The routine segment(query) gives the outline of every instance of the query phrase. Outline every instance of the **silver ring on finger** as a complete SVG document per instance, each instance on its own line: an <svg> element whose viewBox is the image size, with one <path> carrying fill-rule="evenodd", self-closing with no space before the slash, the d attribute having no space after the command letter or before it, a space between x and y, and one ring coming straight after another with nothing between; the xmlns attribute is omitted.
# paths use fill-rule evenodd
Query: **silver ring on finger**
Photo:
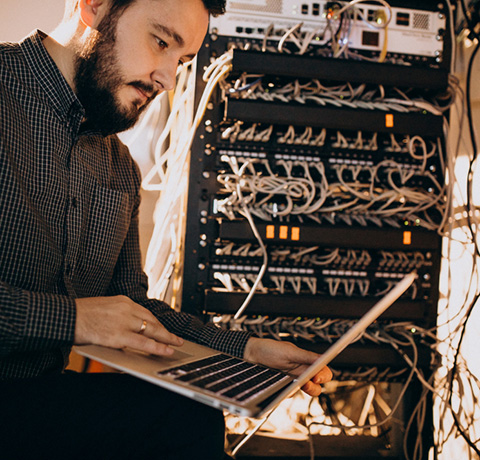
<svg viewBox="0 0 480 460"><path fill-rule="evenodd" d="M147 326L147 321L145 320L143 320L142 324L138 333L141 334L143 334Z"/></svg>

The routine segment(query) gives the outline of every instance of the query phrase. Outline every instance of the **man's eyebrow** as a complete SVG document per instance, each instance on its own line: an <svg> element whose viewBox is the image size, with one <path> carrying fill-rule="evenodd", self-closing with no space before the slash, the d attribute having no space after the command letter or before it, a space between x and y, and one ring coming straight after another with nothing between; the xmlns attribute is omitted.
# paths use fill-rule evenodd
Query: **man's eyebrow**
<svg viewBox="0 0 480 460"><path fill-rule="evenodd" d="M175 40L179 46L184 46L184 41L182 37L180 35L170 28L164 25L154 22L152 22L152 26L160 32L167 34L167 35Z"/></svg>
<svg viewBox="0 0 480 460"><path fill-rule="evenodd" d="M181 47L183 47L185 43L183 38L180 35L170 28L164 25L157 23L152 23L152 26L158 31L165 34L174 39L175 42ZM195 57L195 54L190 54L185 56L189 58L192 59Z"/></svg>

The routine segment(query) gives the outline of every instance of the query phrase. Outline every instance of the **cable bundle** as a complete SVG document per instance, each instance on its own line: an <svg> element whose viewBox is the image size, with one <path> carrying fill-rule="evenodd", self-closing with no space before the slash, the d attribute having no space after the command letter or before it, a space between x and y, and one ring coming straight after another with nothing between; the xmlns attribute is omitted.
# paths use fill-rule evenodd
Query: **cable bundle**
<svg viewBox="0 0 480 460"><path fill-rule="evenodd" d="M222 161L230 165L233 173L221 173L216 177L226 198L217 198L216 205L217 210L232 219L247 207L251 214L263 220L270 221L274 218L301 215L317 221L319 215L345 214L350 217L362 216L361 220L370 215L385 218L394 218L401 222L407 220L431 230L441 231L446 218L446 207L443 198L447 192L447 186L438 182L436 177L430 172L399 164L392 160L386 160L374 165L354 165L340 164L326 165L320 161L294 161L280 160L275 162L276 171L283 171L283 175L274 172L268 160L240 158L222 155ZM426 189L408 185L410 181L415 182L419 179L428 180L430 186ZM330 180L327 176L327 170L332 170L336 177Z"/></svg>

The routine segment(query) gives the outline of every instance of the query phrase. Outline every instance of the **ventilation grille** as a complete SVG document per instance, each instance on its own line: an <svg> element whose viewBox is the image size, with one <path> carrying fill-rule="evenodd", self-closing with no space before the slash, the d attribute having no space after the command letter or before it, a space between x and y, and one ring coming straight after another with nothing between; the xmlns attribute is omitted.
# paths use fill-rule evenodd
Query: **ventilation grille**
<svg viewBox="0 0 480 460"><path fill-rule="evenodd" d="M413 17L413 28L416 29L429 30L430 26L430 18L428 14L415 13Z"/></svg>

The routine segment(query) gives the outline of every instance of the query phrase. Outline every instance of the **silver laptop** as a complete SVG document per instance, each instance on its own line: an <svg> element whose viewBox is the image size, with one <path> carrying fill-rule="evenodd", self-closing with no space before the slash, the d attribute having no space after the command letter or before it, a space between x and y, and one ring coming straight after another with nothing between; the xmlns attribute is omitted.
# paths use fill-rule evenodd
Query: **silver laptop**
<svg viewBox="0 0 480 460"><path fill-rule="evenodd" d="M174 354L169 357L160 357L130 350L120 350L94 345L73 347L75 351L79 354L172 391L219 409L224 409L234 414L255 417L259 417L273 409L281 402L299 389L353 341L408 289L416 277L416 273L412 272L401 280L343 335L334 343L310 366L299 376L295 378L285 373L259 365L255 365L203 346L186 341L181 347L175 348Z"/></svg>

